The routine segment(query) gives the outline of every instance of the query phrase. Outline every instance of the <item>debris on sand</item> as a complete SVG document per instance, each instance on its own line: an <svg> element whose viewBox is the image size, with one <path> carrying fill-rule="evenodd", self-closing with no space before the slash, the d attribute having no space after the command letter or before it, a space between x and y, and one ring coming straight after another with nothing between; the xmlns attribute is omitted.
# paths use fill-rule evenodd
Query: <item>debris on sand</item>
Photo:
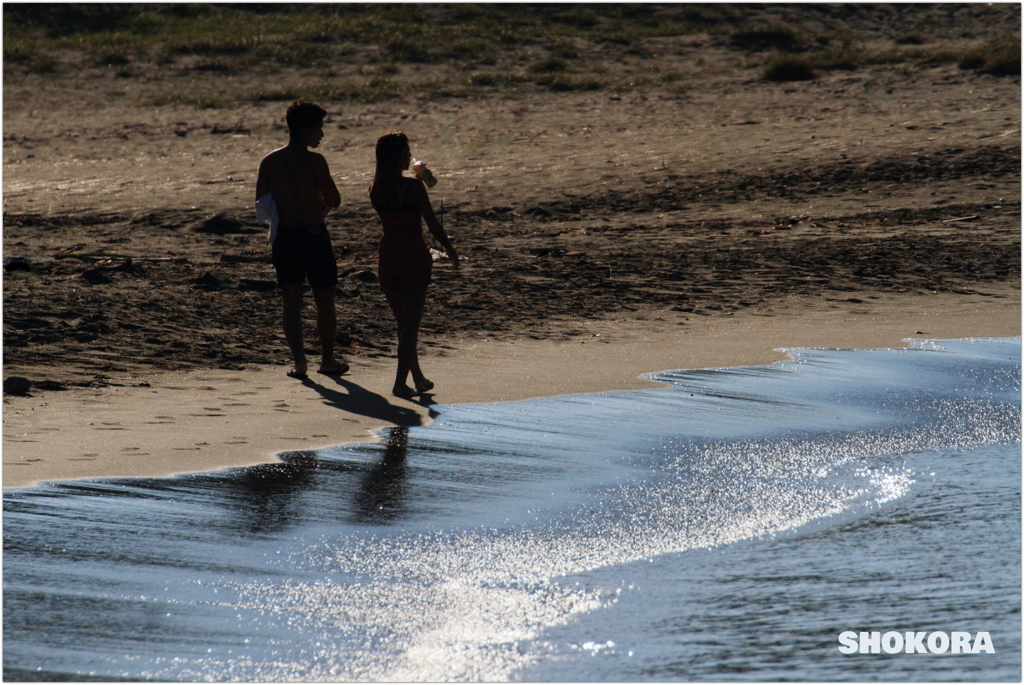
<svg viewBox="0 0 1024 685"><path fill-rule="evenodd" d="M3 389L5 394L17 395L22 396L27 395L32 385L31 381L26 378L18 376L11 376L4 380L3 385Z"/></svg>
<svg viewBox="0 0 1024 685"><path fill-rule="evenodd" d="M80 276L91 285L106 285L114 283L114 280L107 276L103 269L97 268L93 268L82 272Z"/></svg>

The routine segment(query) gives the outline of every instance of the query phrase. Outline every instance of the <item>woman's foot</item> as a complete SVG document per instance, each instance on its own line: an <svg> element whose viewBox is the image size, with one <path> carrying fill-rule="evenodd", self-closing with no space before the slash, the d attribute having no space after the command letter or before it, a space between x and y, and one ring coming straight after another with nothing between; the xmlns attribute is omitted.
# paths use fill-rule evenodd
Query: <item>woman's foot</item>
<svg viewBox="0 0 1024 685"><path fill-rule="evenodd" d="M429 379L421 378L415 385L414 389L409 387L403 383L399 385L395 385L392 391L392 395L406 399L410 399L418 395L425 394L434 388L434 384Z"/></svg>
<svg viewBox="0 0 1024 685"><path fill-rule="evenodd" d="M338 375L346 373L350 368L348 362L332 360L329 362L321 365L318 371L320 374L329 375Z"/></svg>
<svg viewBox="0 0 1024 685"><path fill-rule="evenodd" d="M393 396L405 399L412 399L418 394L417 391L403 384L403 385L394 387L392 391Z"/></svg>

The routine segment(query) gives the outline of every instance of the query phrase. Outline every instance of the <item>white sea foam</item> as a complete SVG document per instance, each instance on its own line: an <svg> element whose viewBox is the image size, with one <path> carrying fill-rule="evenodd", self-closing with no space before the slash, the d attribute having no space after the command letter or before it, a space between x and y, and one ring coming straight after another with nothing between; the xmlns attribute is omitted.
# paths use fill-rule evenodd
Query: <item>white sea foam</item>
<svg viewBox="0 0 1024 685"><path fill-rule="evenodd" d="M491 681L558 674L558 664L586 657L596 679L628 679L621 661L641 658L634 635L595 630L588 617L624 615L626 604L655 616L665 609L655 587L681 577L679 568L652 581L651 570L668 563L698 566L710 549L733 555L736 546L842 529L910 499L935 477L908 456L1020 442L1020 341L948 341L904 351L795 350L793 361L766 367L657 374L672 388L440 409L432 427L395 431L389 446L343 446L293 460L276 478L244 470L162 481L124 481L26 490L6 498L5 536L15 552L5 557L5 656L11 667L43 662L50 673L105 673L109 676L239 681ZM95 630L110 621L147 626L146 641ZM46 626L57 620L70 635L85 639L74 646L54 645ZM739 563L732 570L752 576L760 567ZM71 591L74 616L57 608ZM39 595L51 596L53 609L40 610ZM814 679L814 661L800 666Z"/></svg>

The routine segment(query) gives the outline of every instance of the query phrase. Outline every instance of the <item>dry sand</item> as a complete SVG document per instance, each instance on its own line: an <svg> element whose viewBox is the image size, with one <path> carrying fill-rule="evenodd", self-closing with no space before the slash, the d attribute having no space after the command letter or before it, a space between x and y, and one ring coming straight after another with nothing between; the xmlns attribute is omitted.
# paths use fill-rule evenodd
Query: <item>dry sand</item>
<svg viewBox="0 0 1024 685"><path fill-rule="evenodd" d="M749 56L710 36L688 36L651 45L683 79L675 83L650 80L651 59L626 54L602 63L609 76L649 84L620 93L527 91L509 97L401 98L377 104L323 103L329 112L322 149L344 198L329 224L340 268L338 340L353 369L338 381L313 374L305 385L284 376L287 358L268 247L252 210L254 174L261 156L285 142L282 102L243 102L221 109L145 105L147 98L186 83L197 92L255 89L269 78L256 70L224 76L179 64L153 65L130 79L102 66L49 75L4 71L4 377L22 376L34 383L28 396L4 395L4 488L53 479L167 474L260 462L279 452L366 439L375 427L429 422L430 407L387 396L395 356L391 317L373 279L378 223L366 199L376 136L399 127L411 136L414 154L430 162L440 182L432 194L466 263L458 274L439 263L423 329L424 366L437 385L433 403L488 402L649 386L639 374L674 368L761 364L782 358L775 347L893 347L913 337L1014 336L1020 333L1020 77L986 75L945 65L865 65L794 83L764 82ZM973 27L931 21L945 6L920 6L915 27L931 49L960 48L962 31L985 35L991 22L979 8ZM438 64L402 66L398 78L436 69L441 79L455 67ZM314 82L316 74L277 74L275 81ZM798 22L801 14L781 5L763 7ZM319 343L309 334L308 354L317 355Z"/></svg>
<svg viewBox="0 0 1024 685"><path fill-rule="evenodd" d="M804 300L794 301L774 316L706 319L698 326L682 326L670 316L650 321L581 321L586 333L570 340L460 341L442 355L432 356L424 363L439 387L420 403L389 397L392 366L386 359L356 360L350 373L337 379L313 374L303 383L287 377L281 367L267 366L245 371L201 370L112 379L110 385L18 398L5 406L3 470L3 487L24 487L41 481L113 476L160 476L273 461L275 453L376 439L370 432L388 425L424 425L431 422L437 404L514 401L533 397L658 387L640 375L658 370L766 364L786 358L780 347L899 347L914 339L1019 336L1021 308L1013 297L945 295L919 296L900 295L835 308Z"/></svg>

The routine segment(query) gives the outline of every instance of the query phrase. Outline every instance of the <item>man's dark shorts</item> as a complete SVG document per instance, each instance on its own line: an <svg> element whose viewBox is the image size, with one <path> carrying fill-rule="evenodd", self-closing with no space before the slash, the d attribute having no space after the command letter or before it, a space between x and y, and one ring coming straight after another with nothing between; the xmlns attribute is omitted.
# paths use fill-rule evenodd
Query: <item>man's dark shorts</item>
<svg viewBox="0 0 1024 685"><path fill-rule="evenodd" d="M322 289L336 286L338 279L337 264L326 226L315 224L290 224L280 226L277 237L272 245L272 261L276 271L278 285L282 287L287 285L302 284L307 278L312 289Z"/></svg>

